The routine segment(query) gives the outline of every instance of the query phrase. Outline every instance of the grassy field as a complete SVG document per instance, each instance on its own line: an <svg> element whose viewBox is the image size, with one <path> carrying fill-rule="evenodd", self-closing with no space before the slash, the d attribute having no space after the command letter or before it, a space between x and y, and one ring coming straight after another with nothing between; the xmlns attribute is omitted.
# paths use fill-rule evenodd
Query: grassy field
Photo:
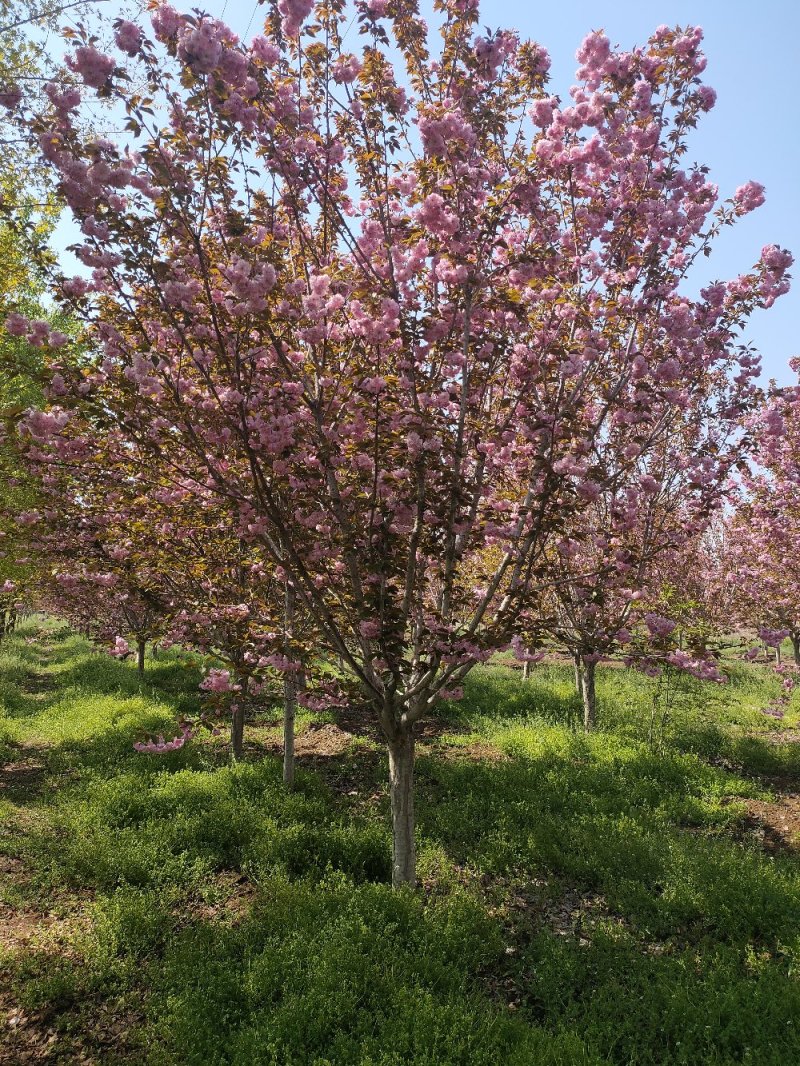
<svg viewBox="0 0 800 1066"><path fill-rule="evenodd" d="M668 692L629 670L600 669L600 729L588 739L580 733L568 665L539 666L530 684L503 664L474 671L461 704L445 707L419 743L418 804L421 887L417 894L390 891L386 760L372 730L321 716L303 718L297 789L288 795L281 786L277 717L269 711L248 732L247 759L230 767L223 737L164 756L139 755L131 747L145 733L169 730L178 712L194 706L198 667L178 653L147 662L146 682L56 623L33 619L0 647L0 1062L273 1066L581 1066L653 1064L785 1066L800 1062L800 865L793 838L800 821L800 753L797 696L780 726L760 712L778 694L778 680L763 667L738 665L724 688L678 680Z"/></svg>

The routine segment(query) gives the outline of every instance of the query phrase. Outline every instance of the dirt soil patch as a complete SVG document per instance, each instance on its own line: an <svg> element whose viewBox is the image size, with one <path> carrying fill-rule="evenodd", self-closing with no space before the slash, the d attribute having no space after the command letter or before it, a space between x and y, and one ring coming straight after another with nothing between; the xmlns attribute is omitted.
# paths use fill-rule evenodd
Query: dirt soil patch
<svg viewBox="0 0 800 1066"><path fill-rule="evenodd" d="M44 696L52 693L57 689L59 682L55 676L37 671L30 671L27 675L23 683L20 688L23 693L30 695Z"/></svg>
<svg viewBox="0 0 800 1066"><path fill-rule="evenodd" d="M759 840L766 851L774 853L797 849L800 844L800 795L792 793L781 796L776 802L761 801L752 799L744 801L747 809L745 829Z"/></svg>
<svg viewBox="0 0 800 1066"><path fill-rule="evenodd" d="M487 741L476 741L465 744L448 744L444 743L432 745L429 750L431 754L449 760L469 759L495 763L508 761L508 757L503 751ZM427 753L426 749L422 748L420 754Z"/></svg>
<svg viewBox="0 0 800 1066"><path fill-rule="evenodd" d="M347 752L354 738L352 734L331 723L314 724L295 736L295 754L297 758L331 758L340 756ZM283 739L282 734L258 740L258 746L263 750L283 753ZM251 737L255 731L251 729L250 733Z"/></svg>
<svg viewBox="0 0 800 1066"><path fill-rule="evenodd" d="M772 744L788 743L793 744L800 743L800 729L787 729L773 731L759 732L752 734L756 739L765 741Z"/></svg>
<svg viewBox="0 0 800 1066"><path fill-rule="evenodd" d="M34 756L30 755L0 767L0 796L15 803L24 802L33 798L40 792L43 785L46 773L46 766Z"/></svg>
<svg viewBox="0 0 800 1066"><path fill-rule="evenodd" d="M353 740L353 734L342 729L334 724L313 725L295 739L295 754L299 757L309 756L324 757L334 757L344 754L349 748Z"/></svg>

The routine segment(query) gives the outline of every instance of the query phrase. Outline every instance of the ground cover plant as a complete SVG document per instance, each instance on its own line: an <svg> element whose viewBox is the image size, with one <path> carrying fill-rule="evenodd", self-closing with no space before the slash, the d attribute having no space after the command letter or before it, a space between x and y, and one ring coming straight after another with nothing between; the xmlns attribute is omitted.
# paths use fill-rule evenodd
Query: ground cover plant
<svg viewBox="0 0 800 1066"><path fill-rule="evenodd" d="M230 764L227 737L208 737L161 756L139 755L131 745L142 732L163 729L197 698L198 663L179 651L148 659L143 682L132 663L111 660L60 623L31 617L0 648L2 854L2 1003L6 1019L1 1062L364 1064L787 1063L799 1058L797 966L800 870L792 836L800 821L795 798L800 767L795 696L780 726L762 714L781 681L762 665L738 664L725 688L690 679L654 735L648 717L659 682L620 667L598 667L598 730L585 736L570 662L554 659L535 667L528 682L509 664L493 662L472 672L463 701L441 706L418 743L420 889L392 891L384 752L378 733L355 731L346 714L305 712L298 726L298 770L294 792L282 786L279 708L267 706L248 729L244 759Z"/></svg>

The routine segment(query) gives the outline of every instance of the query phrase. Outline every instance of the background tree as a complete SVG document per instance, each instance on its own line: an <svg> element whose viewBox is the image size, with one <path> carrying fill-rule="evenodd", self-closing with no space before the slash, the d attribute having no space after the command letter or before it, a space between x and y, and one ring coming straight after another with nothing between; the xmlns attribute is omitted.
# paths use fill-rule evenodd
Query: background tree
<svg viewBox="0 0 800 1066"><path fill-rule="evenodd" d="M781 640L788 636L792 643L795 663L800 667L800 558L797 551L798 532L800 528L800 389L794 387L777 392L753 421L757 442L753 468L742 478L742 497L728 526L731 545L731 558L727 577L735 597L736 611L740 624L756 629L768 645L775 646L778 659ZM798 360L793 360L793 367L798 370Z"/></svg>

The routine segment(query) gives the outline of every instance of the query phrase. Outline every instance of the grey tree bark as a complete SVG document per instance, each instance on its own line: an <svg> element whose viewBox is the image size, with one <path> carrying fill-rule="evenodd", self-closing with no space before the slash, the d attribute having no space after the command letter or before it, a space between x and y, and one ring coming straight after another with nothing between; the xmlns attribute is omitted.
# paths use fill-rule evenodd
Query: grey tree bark
<svg viewBox="0 0 800 1066"><path fill-rule="evenodd" d="M582 697L582 661L579 653L575 653L574 657L574 674L576 690L579 696Z"/></svg>
<svg viewBox="0 0 800 1066"><path fill-rule="evenodd" d="M416 880L416 865L414 801L414 734L410 729L399 731L388 744L389 756L390 793L393 838L392 887L397 888L403 885L415 886Z"/></svg>
<svg viewBox="0 0 800 1066"><path fill-rule="evenodd" d="M245 703L247 695L248 678L244 677L242 684L241 698L235 701L236 709L232 711L231 730L231 745L232 757L236 762L243 758L243 742L245 719Z"/></svg>
<svg viewBox="0 0 800 1066"><path fill-rule="evenodd" d="M592 660L582 659L580 672L581 678L581 684L580 688L584 714L584 730L587 734L594 728L596 717L596 700L595 675L596 663Z"/></svg>
<svg viewBox="0 0 800 1066"><path fill-rule="evenodd" d="M144 678L145 660L145 655L146 643L144 639L137 639L137 671L140 679Z"/></svg>
<svg viewBox="0 0 800 1066"><path fill-rule="evenodd" d="M294 673L286 672L284 676L283 753L283 783L289 789L293 788L295 776L295 724L297 700L297 679ZM295 591L287 581L285 588L284 611L284 654L290 658L292 632L294 624L295 604Z"/></svg>

